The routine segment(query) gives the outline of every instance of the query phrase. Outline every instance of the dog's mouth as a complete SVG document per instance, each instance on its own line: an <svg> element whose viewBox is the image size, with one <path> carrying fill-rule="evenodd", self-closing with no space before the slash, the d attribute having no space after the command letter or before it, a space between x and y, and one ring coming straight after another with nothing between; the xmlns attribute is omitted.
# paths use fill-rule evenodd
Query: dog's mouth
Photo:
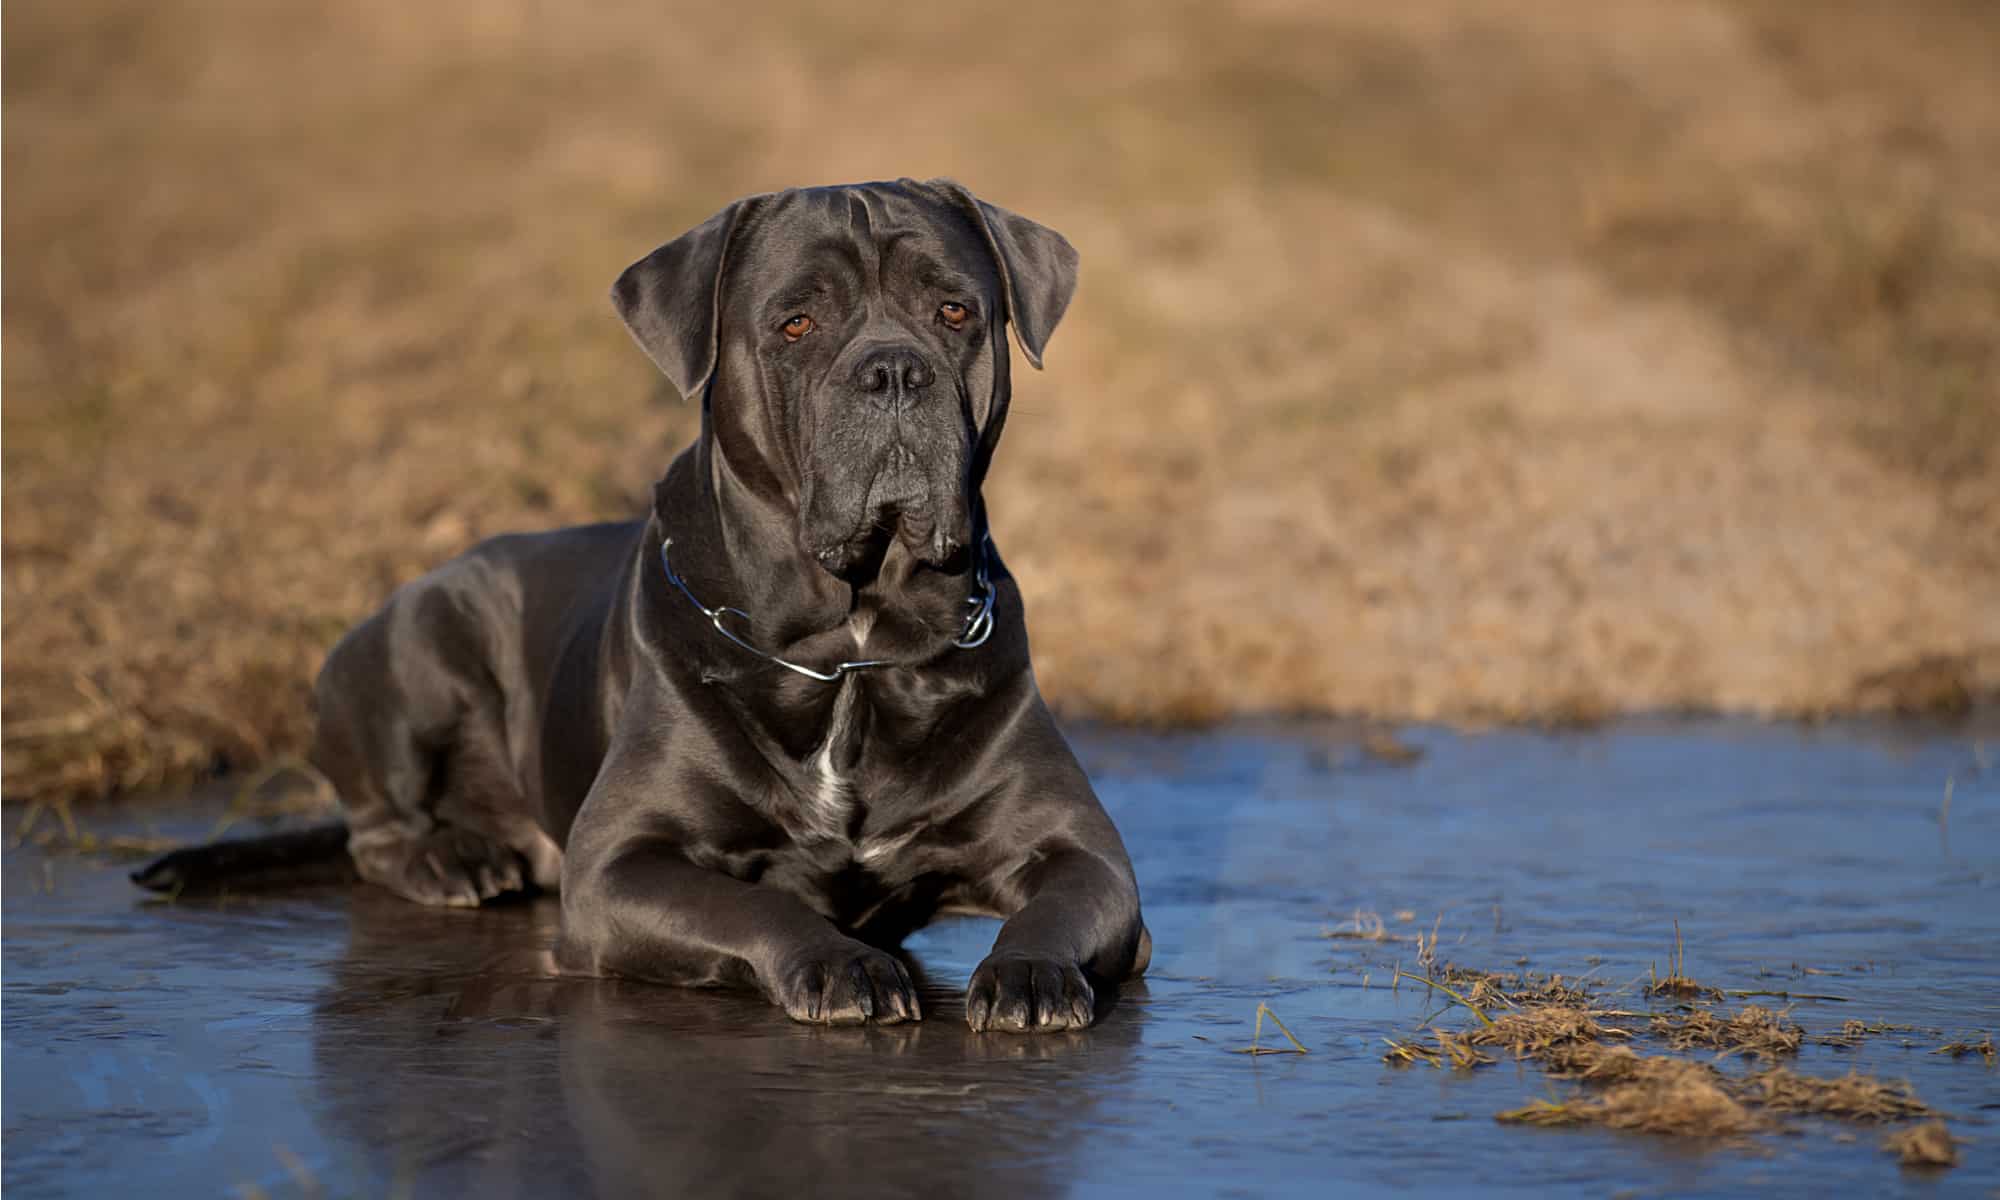
<svg viewBox="0 0 2000 1200"><path fill-rule="evenodd" d="M812 550L819 563L830 572L852 582L874 576L891 546L899 543L912 558L934 568L942 568L956 559L969 541L969 521L965 499L938 485L914 451L901 444L893 446L872 478L855 520L844 537L826 539Z"/></svg>

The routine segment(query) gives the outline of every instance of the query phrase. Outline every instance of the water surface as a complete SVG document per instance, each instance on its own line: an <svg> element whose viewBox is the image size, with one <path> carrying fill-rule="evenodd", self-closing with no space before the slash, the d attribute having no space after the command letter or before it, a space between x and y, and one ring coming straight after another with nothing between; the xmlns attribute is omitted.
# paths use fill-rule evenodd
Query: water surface
<svg viewBox="0 0 2000 1200"><path fill-rule="evenodd" d="M2000 769L1992 731L1870 724L1819 728L1656 722L1578 735L1404 733L1423 758L1400 766L1368 753L1351 728L1271 725L1167 737L1087 729L1077 743L1135 858L1156 948L1152 972L1087 1033L1039 1037L968 1033L959 993L997 926L953 920L910 939L928 1015L918 1027L825 1030L796 1026L755 998L545 976L556 908L551 900L473 912L426 910L359 886L169 905L132 891L120 865L18 847L5 854L4 1188L11 1200L30 1196L585 1195L832 1194L982 1196L1440 1194L1986 1194L2000 1184L2000 1073L1928 1052L1945 1040L2000 1024ZM1440 958L1481 967L1584 974L1622 989L1666 961L1678 920L1691 974L1712 985L1842 996L1792 1002L1792 1017L1816 1035L1852 1018L1920 1026L1845 1049L1810 1044L1795 1066L1828 1075L1854 1067L1908 1080L1971 1141L1954 1172L1910 1172L1879 1150L1880 1130L1807 1122L1742 1144L1705 1147L1628 1134L1503 1127L1491 1114L1564 1089L1511 1061L1469 1074L1382 1065L1383 1038L1408 1036L1437 1011L1422 988L1388 985L1420 932L1438 931ZM200 835L220 799L87 813L90 828ZM1262 1001L1311 1049L1309 1055L1241 1056ZM1357 909L1382 913L1398 942L1330 940Z"/></svg>

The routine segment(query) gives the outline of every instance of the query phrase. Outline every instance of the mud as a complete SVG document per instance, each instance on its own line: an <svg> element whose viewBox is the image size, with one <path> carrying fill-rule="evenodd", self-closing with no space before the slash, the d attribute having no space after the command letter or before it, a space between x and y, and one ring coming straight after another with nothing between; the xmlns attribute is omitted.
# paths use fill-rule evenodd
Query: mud
<svg viewBox="0 0 2000 1200"><path fill-rule="evenodd" d="M321 889L203 904L152 902L128 889L121 861L28 844L5 854L5 1190L11 1198L143 1191L150 1196L775 1194L984 1195L1493 1193L1588 1195L1914 1193L2000 1186L2000 1078L1976 1051L1953 1057L2000 1025L2000 779L1992 730L1872 724L1803 729L1705 722L1631 725L1592 735L1401 733L1420 757L1371 755L1363 731L1323 726L1241 726L1192 738L1084 731L1085 760L1132 846L1157 947L1153 971L1086 1034L1036 1039L968 1033L958 993L994 932L987 922L946 923L911 940L928 1014L920 1027L842 1031L796 1027L753 998L547 977L542 956L557 917L550 900L473 913L425 911L364 889ZM1502 1052L1479 1070L1384 1065L1385 1045L1455 1021L1433 989L1391 980L1419 958L1586 979L1632 1010L1686 1022L1685 1001L1645 994L1673 953L1675 920L1685 937L1680 969L1710 988L1791 994L1729 999L1719 1015L1758 1003L1806 1035L1784 1064L1804 1077L1906 1079L1956 1139L1911 1153L1905 1125L1854 1127L1808 1115L1724 1141L1497 1123L1496 1113L1591 1093ZM198 836L216 820L219 796L79 812L98 839ZM1267 1019L1256 1056L1247 1054L1260 1002L1306 1047L1300 1055ZM1758 1064L1696 1048L1684 1056L1741 1077ZM1620 1020L1645 1054L1669 1052L1643 1019Z"/></svg>

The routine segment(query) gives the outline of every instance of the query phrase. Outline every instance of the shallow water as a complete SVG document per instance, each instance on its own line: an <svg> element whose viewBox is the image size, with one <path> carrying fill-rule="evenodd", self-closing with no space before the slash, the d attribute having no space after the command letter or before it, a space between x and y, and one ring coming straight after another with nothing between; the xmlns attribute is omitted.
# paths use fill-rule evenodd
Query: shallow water
<svg viewBox="0 0 2000 1200"><path fill-rule="evenodd" d="M1078 745L1136 860L1156 949L1152 972L1087 1033L1034 1038L966 1031L959 991L992 939L994 923L956 920L908 942L923 976L927 1021L916 1027L826 1030L795 1026L754 998L543 976L539 965L557 917L550 900L471 913L420 909L365 888L330 888L214 903L153 903L125 884L122 866L16 848L5 855L4 1188L9 1198L130 1192L169 1197L254 1188L268 1195L872 1194L983 1195L1446 1193L1609 1195L1987 1193L2000 1184L2000 1071L1928 1053L1947 1038L2000 1027L2000 769L1995 731L1883 725L1800 728L1705 722L1639 724L1588 735L1408 733L1423 759L1402 767L1371 757L1345 728L1265 725L1170 737L1085 730ZM1686 937L1688 973L1710 985L1842 996L1794 1002L1792 1017L1816 1035L1852 1018L1920 1026L1845 1050L1809 1044L1795 1066L1822 1075L1858 1068L1907 1079L1971 1141L1952 1172L1911 1172L1879 1149L1880 1130L1811 1121L1735 1146L1686 1145L1638 1135L1503 1127L1491 1114L1564 1089L1509 1061L1469 1074L1382 1065L1383 1038L1409 1035L1436 1010L1421 987L1388 985L1420 932L1439 931L1439 957L1472 966L1583 974L1622 988L1666 962L1676 919ZM93 815L100 833L147 824L197 837L218 801ZM1241 1056L1261 1000L1311 1049L1308 1055ZM1377 944L1327 938L1357 909L1381 912L1399 941Z"/></svg>

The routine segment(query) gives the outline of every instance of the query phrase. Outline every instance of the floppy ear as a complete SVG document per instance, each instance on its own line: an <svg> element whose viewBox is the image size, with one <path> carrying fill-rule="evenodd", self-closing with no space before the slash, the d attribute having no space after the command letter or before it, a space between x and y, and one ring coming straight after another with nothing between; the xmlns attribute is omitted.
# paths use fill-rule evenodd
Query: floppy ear
<svg viewBox="0 0 2000 1200"><path fill-rule="evenodd" d="M715 367L721 298L720 287L729 245L742 216L760 196L735 202L685 234L661 246L623 271L611 290L613 302L634 340L686 399L697 399Z"/></svg>
<svg viewBox="0 0 2000 1200"><path fill-rule="evenodd" d="M1008 316L1026 358L1033 367L1041 368L1043 349L1073 296L1077 280L1078 256L1071 244L1053 229L978 199L964 186L948 179L936 179L929 184L955 199L978 223L1000 272L1006 295Z"/></svg>

